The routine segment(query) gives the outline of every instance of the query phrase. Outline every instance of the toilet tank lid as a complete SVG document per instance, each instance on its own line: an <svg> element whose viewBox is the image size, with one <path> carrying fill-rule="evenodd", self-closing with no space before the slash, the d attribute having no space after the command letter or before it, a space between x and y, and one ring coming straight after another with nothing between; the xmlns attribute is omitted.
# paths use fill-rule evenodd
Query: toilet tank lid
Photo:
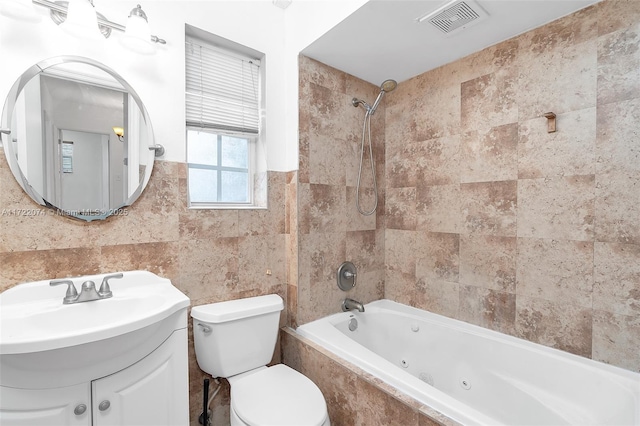
<svg viewBox="0 0 640 426"><path fill-rule="evenodd" d="M196 306L191 309L191 317L201 321L212 323L221 323L264 314L274 312L281 311L284 307L282 298L275 294L246 298Z"/></svg>

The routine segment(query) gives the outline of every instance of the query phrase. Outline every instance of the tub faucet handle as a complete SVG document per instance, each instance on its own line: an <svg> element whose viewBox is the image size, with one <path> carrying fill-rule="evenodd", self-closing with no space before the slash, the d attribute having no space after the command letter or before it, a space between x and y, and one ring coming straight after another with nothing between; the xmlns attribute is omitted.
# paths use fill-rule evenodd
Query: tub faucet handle
<svg viewBox="0 0 640 426"><path fill-rule="evenodd" d="M337 284L340 289L346 292L356 286L357 270L355 266L352 262L342 262L337 271Z"/></svg>

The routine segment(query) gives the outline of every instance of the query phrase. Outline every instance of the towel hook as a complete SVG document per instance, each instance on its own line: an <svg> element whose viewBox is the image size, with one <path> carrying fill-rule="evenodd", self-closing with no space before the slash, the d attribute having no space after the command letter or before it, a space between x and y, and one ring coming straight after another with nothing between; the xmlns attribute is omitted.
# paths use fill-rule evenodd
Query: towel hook
<svg viewBox="0 0 640 426"><path fill-rule="evenodd" d="M544 114L544 117L548 119L547 126L548 124L547 132L550 133L556 132L556 114L552 112L548 112Z"/></svg>

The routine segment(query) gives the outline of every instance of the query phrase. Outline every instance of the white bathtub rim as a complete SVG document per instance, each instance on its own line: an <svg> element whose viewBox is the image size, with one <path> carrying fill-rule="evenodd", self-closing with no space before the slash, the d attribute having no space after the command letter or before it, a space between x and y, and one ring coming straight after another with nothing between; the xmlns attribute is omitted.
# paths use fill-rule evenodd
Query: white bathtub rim
<svg viewBox="0 0 640 426"><path fill-rule="evenodd" d="M603 369L625 379L640 381L640 374L620 367L554 348L486 328L417 308L406 305L387 299L381 299L365 304L367 308L386 309L393 308L394 311L401 311L417 320L436 323L446 322L446 326L453 329L489 339L495 341L506 341L515 346L538 352L554 358L569 359L579 363L588 369L597 370ZM339 312L324 318L331 321L334 326L342 318L349 315L350 313ZM359 314L355 311L351 313ZM323 320L319 319L314 322Z"/></svg>
<svg viewBox="0 0 640 426"><path fill-rule="evenodd" d="M420 403L427 406L460 423L467 425L497 424L496 420L476 410L435 388L425 397L424 382L412 375L400 369L395 373L381 371L366 358L370 350L359 346L356 354L343 351L340 347L354 343L349 337L338 331L335 342L327 340L325 336L317 336L317 329L322 327L327 321L334 326L353 315L356 319L361 314L357 312L341 312L302 325L295 329L297 333L319 344L333 353L370 374L376 376ZM478 326L405 305L386 299L381 299L364 305L369 312L392 310L417 320L439 324L445 323L446 327L465 333L471 334L495 341L503 342L550 357L578 363L584 368L599 372L603 370L612 374L612 378L616 383L629 390L636 398L636 406L640 406L639 396L640 382L640 374L618 367L525 340Z"/></svg>
<svg viewBox="0 0 640 426"><path fill-rule="evenodd" d="M431 398L425 398L425 393L420 389L425 383L405 371L399 371L397 375L381 370L373 365L367 358L368 348L358 347L358 354L348 353L342 351L336 346L336 342L332 342L313 333L315 328L324 326L323 320L329 320L333 324L340 322L340 318L350 317L351 313L338 313L300 326L295 331L300 335L319 344L337 356L349 362L364 371L382 380L418 402L435 410L461 424L473 426L496 424L495 420L472 408L459 402L454 398L435 388L431 388L436 395L429 395ZM342 340L344 344L354 344L350 338L338 332L337 338ZM365 306L372 310L373 305L369 304Z"/></svg>

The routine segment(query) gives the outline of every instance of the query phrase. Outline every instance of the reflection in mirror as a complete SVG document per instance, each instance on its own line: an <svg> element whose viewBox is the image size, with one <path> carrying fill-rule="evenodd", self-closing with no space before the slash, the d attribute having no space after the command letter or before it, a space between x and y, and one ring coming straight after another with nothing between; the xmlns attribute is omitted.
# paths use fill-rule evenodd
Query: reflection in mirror
<svg viewBox="0 0 640 426"><path fill-rule="evenodd" d="M123 214L121 208L129 205L137 199L149 179L155 154L149 147L154 145L153 134L146 110L132 88L114 72L102 65L90 60L66 57L53 59L30 68L14 85L5 103L2 118L2 128L10 131L3 131L2 142L12 172L25 191L38 203L55 209L69 216L85 220L103 219L113 214Z"/></svg>

